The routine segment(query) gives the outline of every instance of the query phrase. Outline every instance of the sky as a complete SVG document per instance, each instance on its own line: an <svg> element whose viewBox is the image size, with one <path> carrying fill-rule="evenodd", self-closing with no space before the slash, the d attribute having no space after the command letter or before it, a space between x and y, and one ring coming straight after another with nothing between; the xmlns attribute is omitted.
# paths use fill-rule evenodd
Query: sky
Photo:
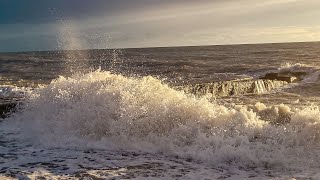
<svg viewBox="0 0 320 180"><path fill-rule="evenodd" d="M314 0L0 0L0 52L52 50L65 49L120 48L143 47L186 46L228 44L271 43L280 42L320 41L320 0Z"/></svg>

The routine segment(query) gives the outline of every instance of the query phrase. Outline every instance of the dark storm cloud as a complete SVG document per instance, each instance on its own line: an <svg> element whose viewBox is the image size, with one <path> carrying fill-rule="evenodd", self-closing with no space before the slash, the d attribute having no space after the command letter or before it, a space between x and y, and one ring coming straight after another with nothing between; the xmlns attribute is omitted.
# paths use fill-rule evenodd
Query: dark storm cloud
<svg viewBox="0 0 320 180"><path fill-rule="evenodd" d="M155 7L165 4L175 4L179 3L182 4L194 1L192 0L0 0L0 24L28 24L49 23L55 21L60 18L64 18L79 19L88 17L92 16L107 15L141 9L142 10L146 8ZM203 1L203 2L208 0L200 0L199 2Z"/></svg>
<svg viewBox="0 0 320 180"><path fill-rule="evenodd" d="M81 17L96 15L103 11L112 11L115 7L115 1L91 0L35 0L31 1L23 0L2 0L0 3L0 23L3 24L29 23L45 23L55 21L59 16L63 17L74 18L83 18Z"/></svg>

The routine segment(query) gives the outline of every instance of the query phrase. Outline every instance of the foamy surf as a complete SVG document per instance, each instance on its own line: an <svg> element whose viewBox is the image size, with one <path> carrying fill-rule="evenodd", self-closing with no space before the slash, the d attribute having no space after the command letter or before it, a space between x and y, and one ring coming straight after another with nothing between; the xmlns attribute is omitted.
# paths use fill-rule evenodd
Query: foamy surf
<svg viewBox="0 0 320 180"><path fill-rule="evenodd" d="M49 85L35 90L24 102L20 111L4 120L5 133L16 141L30 143L44 155L48 151L56 154L49 157L49 161L64 154L64 149L83 155L85 150L92 149L99 151L98 156L94 153L90 155L96 162L99 158L119 152L132 152L139 157L132 162L145 162L149 159L157 159L161 161L160 169L170 169L169 165L177 156L182 162L191 165L187 173L182 173L181 177L190 178L194 175L206 177L219 177L232 174L232 177L248 178L250 175L268 177L289 177L306 173L304 177L318 177L316 169L320 168L319 164L320 112L318 107L306 107L302 109L292 109L285 105L275 105L268 107L261 103L240 106L220 105L205 98L200 98L182 91L177 91L158 79L148 76L138 78L125 76L103 71L96 71L79 76L67 78L61 77L53 81ZM1 164L2 168L9 166L19 166L26 161L14 158L9 162ZM65 171L74 175L79 171L79 167ZM123 174L129 170L128 165L119 163L118 167L124 167ZM140 171L147 171L149 166L140 167ZM27 170L26 174L35 174L34 170ZM81 159L77 159L83 165L88 161ZM29 159L34 160L31 154L26 153ZM65 172L57 167L53 171ZM89 167L93 168L95 164L91 162ZM114 168L116 173L122 168ZM24 150L28 151L30 146L26 146ZM203 170L204 166L212 170ZM116 160L121 155L114 155ZM75 163L72 159L69 163ZM202 169L199 173L196 169ZM9 170L4 172L10 174Z"/></svg>

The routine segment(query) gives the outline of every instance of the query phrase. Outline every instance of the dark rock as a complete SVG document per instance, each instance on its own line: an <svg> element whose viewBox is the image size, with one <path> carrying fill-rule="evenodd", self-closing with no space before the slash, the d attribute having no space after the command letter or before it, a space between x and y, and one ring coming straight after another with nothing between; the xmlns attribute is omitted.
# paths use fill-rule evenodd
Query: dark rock
<svg viewBox="0 0 320 180"><path fill-rule="evenodd" d="M260 79L274 80L287 81L285 82L291 83L295 82L300 81L302 80L302 76L306 75L308 73L304 72L289 72L285 73L284 72L280 73L269 73L267 74L263 77Z"/></svg>
<svg viewBox="0 0 320 180"><path fill-rule="evenodd" d="M276 80L287 81L285 82L292 83L296 78L297 77L293 77L281 75L277 73L270 73L266 74L263 78L260 79Z"/></svg>
<svg viewBox="0 0 320 180"><path fill-rule="evenodd" d="M8 117L11 113L15 111L16 108L18 103L16 102L9 102L11 103L6 103L0 104L0 118L4 119L4 118Z"/></svg>

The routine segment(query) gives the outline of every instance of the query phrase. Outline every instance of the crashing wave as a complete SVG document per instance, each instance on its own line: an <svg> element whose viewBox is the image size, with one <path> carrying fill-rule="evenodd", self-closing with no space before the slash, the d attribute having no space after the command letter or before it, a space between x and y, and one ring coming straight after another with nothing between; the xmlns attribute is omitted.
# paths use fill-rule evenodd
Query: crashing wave
<svg viewBox="0 0 320 180"><path fill-rule="evenodd" d="M263 77L262 78L266 79L270 79L275 80L273 79L279 80L283 80L291 83L294 82L294 83L301 82L314 82L318 80L319 78L320 70L318 67L297 63L296 64L284 63L276 72L272 72L268 73Z"/></svg>
<svg viewBox="0 0 320 180"><path fill-rule="evenodd" d="M130 149L151 152L159 152L199 160L219 167L233 165L240 168L261 167L270 167L281 170L288 168L318 166L319 157L314 155L320 146L320 109L313 107L294 111L284 105L271 107L267 107L261 104L231 108L216 104L204 98L198 98L193 95L174 90L159 80L151 77L134 78L110 73L96 71L82 76L70 78L60 77L47 86L36 90L25 102L21 111L11 116L5 121L8 129L13 128L22 133L22 137L39 144L51 146L82 146ZM282 120L286 121L285 116L290 116L290 120L284 123L278 123Z"/></svg>

